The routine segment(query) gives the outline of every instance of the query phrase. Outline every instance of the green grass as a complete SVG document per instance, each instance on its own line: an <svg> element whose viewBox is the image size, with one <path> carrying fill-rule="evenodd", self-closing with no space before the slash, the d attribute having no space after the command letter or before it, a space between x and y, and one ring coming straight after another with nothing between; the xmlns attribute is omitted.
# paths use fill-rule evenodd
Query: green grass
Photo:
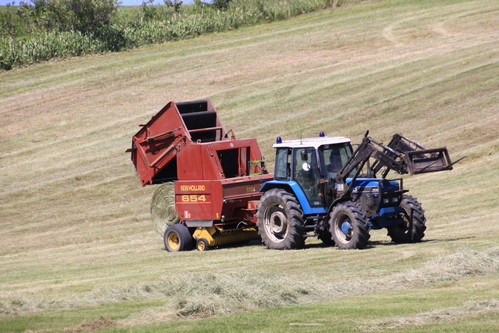
<svg viewBox="0 0 499 333"><path fill-rule="evenodd" d="M158 301L144 301L142 302L123 302L118 304L114 304L102 306L89 306L82 309L72 310L46 311L40 314L35 314L20 316L13 316L2 319L2 332L24 332L28 326L32 330L56 330L68 327L76 327L75 323L86 322L92 322L106 317L106 323L125 318L136 312L141 311L149 307L153 307L158 305Z"/></svg>
<svg viewBox="0 0 499 333"><path fill-rule="evenodd" d="M418 290L408 290L403 293L393 292L350 298L333 302L296 307L263 310L220 318L178 322L160 326L156 325L146 326L136 330L142 332L158 332L166 330L170 332L217 332L221 331L234 332L357 332L361 331L376 332L392 331L397 332L495 332L498 327L497 323L498 315L497 293L477 287L464 290L460 289L465 286L472 285L471 281L466 281L457 286L438 286L422 292ZM102 329L98 332L112 332L117 330Z"/></svg>
<svg viewBox="0 0 499 333"><path fill-rule="evenodd" d="M277 21L328 8L333 8L360 1L342 0L285 0L277 1L242 0L233 2L223 11L207 5L200 7L192 5L184 6L177 12L166 6L158 6L138 7L118 10L109 18L111 22L97 29L83 30L78 28L78 23L68 17L61 17L62 13L52 14L50 10L43 14L37 14L33 6L24 7L24 14L16 14L15 9L0 11L0 70L8 70L42 61L105 52L123 51L145 45L190 38L209 33L226 31L265 22ZM144 7L151 11L151 17L144 13ZM65 24L74 24L73 28Z"/></svg>
<svg viewBox="0 0 499 333"><path fill-rule="evenodd" d="M495 1L377 1L304 15L293 19L119 53L81 57L38 64L0 74L0 146L0 326L2 331L46 330L177 331L368 331L366 327L389 328L397 332L491 332L497 329L497 256L499 189L498 125L499 7ZM182 101L212 97L226 127L232 128L238 137L256 137L270 167L273 163L272 143L278 134L286 138L314 136L319 132L350 137L357 143L368 128L372 136L385 142L397 131L430 147L447 146L453 158L469 156L450 172L404 177L404 186L422 202L429 223L424 243L392 245L385 231L373 231L368 250L344 251L321 246L317 240L308 240L306 249L298 251L270 251L257 244L205 252L166 253L149 217L149 206L154 187L142 188L126 153L137 123L146 121L170 100Z"/></svg>

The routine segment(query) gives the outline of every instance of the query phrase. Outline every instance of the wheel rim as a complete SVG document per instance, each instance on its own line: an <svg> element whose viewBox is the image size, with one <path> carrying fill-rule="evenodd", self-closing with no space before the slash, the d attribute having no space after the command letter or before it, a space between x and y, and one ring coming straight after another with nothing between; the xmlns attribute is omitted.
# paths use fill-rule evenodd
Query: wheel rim
<svg viewBox="0 0 499 333"><path fill-rule="evenodd" d="M265 212L264 225L265 231L268 236L275 242L282 242L285 238L287 234L288 228L288 219L286 215L282 206L276 204L268 207Z"/></svg>
<svg viewBox="0 0 499 333"><path fill-rule="evenodd" d="M180 245L180 239L176 232L171 232L168 234L167 241L168 245L172 250L176 250L179 249Z"/></svg>
<svg viewBox="0 0 499 333"><path fill-rule="evenodd" d="M352 234L353 228L349 220L347 220L343 222L341 226L341 230L347 237L351 238Z"/></svg>
<svg viewBox="0 0 499 333"><path fill-rule="evenodd" d="M335 224L335 233L337 237L340 241L344 243L348 243L352 238L353 232L353 227L351 222L348 216L346 215L342 215L344 216L339 217L336 223Z"/></svg>
<svg viewBox="0 0 499 333"><path fill-rule="evenodd" d="M198 241L197 246L198 251L205 251L206 249L206 244L202 241Z"/></svg>

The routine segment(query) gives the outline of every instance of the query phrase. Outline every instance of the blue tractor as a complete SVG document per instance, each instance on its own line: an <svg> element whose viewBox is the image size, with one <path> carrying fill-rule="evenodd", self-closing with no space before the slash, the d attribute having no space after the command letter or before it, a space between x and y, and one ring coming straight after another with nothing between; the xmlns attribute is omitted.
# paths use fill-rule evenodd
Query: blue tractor
<svg viewBox="0 0 499 333"><path fill-rule="evenodd" d="M274 145L276 151L274 180L266 182L262 187L263 195L257 210L258 231L264 244L270 249L298 249L303 247L307 237L317 237L328 245L335 245L341 249L362 249L367 246L371 229L387 228L388 234L395 243L420 242L424 236L426 219L421 204L414 198L406 194L402 179L386 179L388 172L393 170L400 174L414 174L439 171L452 169L452 165L446 148L427 149L419 144L399 134L395 134L387 146L376 141L366 134L358 147L353 151L350 139L343 137L327 137L322 131L319 137L284 141L279 136Z"/></svg>

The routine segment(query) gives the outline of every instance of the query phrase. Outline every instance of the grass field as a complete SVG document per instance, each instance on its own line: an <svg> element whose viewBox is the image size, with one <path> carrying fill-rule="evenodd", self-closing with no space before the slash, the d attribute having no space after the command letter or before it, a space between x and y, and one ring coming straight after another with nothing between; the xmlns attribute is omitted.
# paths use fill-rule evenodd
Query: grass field
<svg viewBox="0 0 499 333"><path fill-rule="evenodd" d="M290 20L118 53L43 63L0 74L0 332L49 331L217 332L221 331L296 332L497 332L499 328L499 152L499 3L493 0L465 1L394 0L373 2L305 15ZM212 97L226 127L234 129L238 137L256 137L271 166L273 162L272 144L277 134L287 138L314 136L320 131L352 138L357 143L368 128L372 136L385 142L397 131L430 147L447 146L454 159L467 156L453 171L409 177L403 183L423 204L428 219L426 237L421 244L392 245L385 231L372 231L368 250L340 251L309 240L304 251L271 251L258 244L200 252L167 253L149 218L149 203L154 187L141 187L126 151L139 122L145 122L170 100L180 101Z"/></svg>

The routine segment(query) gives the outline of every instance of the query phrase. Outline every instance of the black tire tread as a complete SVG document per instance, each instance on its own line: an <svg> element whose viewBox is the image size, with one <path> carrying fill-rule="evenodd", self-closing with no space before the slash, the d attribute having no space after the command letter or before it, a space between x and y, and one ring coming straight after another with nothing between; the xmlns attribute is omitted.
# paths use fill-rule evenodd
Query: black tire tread
<svg viewBox="0 0 499 333"><path fill-rule="evenodd" d="M258 223L257 221L258 232L264 245L271 249L285 250L292 249L299 249L304 247L304 232L303 223L304 225L303 213L299 203L295 197L284 189L275 188L265 192L261 198L257 213ZM262 225L264 217L263 216L265 209L260 209L265 206L269 200L277 200L281 202L284 208L284 210L288 212L288 216L290 231L286 239L278 243L274 242L266 233L265 227Z"/></svg>
<svg viewBox="0 0 499 333"><path fill-rule="evenodd" d="M191 250L194 245L194 240L189 230L185 225L181 224L176 224L169 226L166 230L163 238L164 240L165 249L170 252L185 251ZM167 235L172 232L176 232L180 240L180 245L178 250L173 250L169 248L167 240Z"/></svg>
<svg viewBox="0 0 499 333"><path fill-rule="evenodd" d="M322 241L323 243L324 244L328 246L334 246L336 245L331 233L329 223L327 225L327 229L323 230L318 236L318 239Z"/></svg>
<svg viewBox="0 0 499 333"><path fill-rule="evenodd" d="M336 245L340 249L362 249L366 248L370 238L368 220L365 211L357 203L350 201L345 201L334 207L330 214L330 219L329 223L330 227L330 232ZM334 220L337 214L343 214L341 213L349 215L354 231L353 235L350 241L346 242L338 238L335 232L335 228L336 226Z"/></svg>
<svg viewBox="0 0 499 333"><path fill-rule="evenodd" d="M408 195L404 195L400 204L405 210L404 206L410 207L413 211L412 230L404 230L398 225L392 226L388 228L388 234L391 238L394 243L416 243L421 241L425 235L426 225L426 219L424 214L424 210L421 205L416 198ZM406 213L410 216L410 212Z"/></svg>

